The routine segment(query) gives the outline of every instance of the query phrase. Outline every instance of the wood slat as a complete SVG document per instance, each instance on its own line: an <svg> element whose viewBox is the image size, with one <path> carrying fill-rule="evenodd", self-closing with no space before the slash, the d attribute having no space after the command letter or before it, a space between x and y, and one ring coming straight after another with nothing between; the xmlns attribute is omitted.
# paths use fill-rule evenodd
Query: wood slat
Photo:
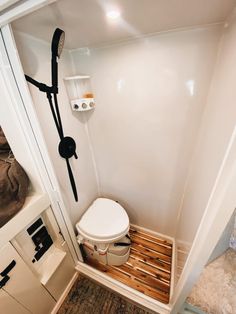
<svg viewBox="0 0 236 314"><path fill-rule="evenodd" d="M111 277L119 281L136 290L144 294L160 301L164 303L168 303L169 301L169 295L150 287L143 283L138 280L133 279L128 275L116 269L112 268L112 266L104 265L94 260L89 259L87 262L89 265L105 273Z"/></svg>
<svg viewBox="0 0 236 314"><path fill-rule="evenodd" d="M156 278L170 281L171 276L170 273L168 273L166 272L153 267L144 262L137 260L131 256L130 257L127 263L133 267L133 268L138 269Z"/></svg>
<svg viewBox="0 0 236 314"><path fill-rule="evenodd" d="M118 267L110 266L113 268L115 268L129 275L129 274L134 278L148 285L148 286L164 292L167 293L168 293L169 289L169 283L164 282L159 279L157 279L143 272L138 269L134 269L133 267L130 267L127 263Z"/></svg>
<svg viewBox="0 0 236 314"><path fill-rule="evenodd" d="M134 236L139 239L145 240L155 245L162 246L160 247L166 248L171 250L172 248L172 244L162 243L158 241L158 242L153 240L153 238L148 237L138 233L133 233L132 235L132 232L130 236L132 236L130 237Z"/></svg>
<svg viewBox="0 0 236 314"><path fill-rule="evenodd" d="M171 265L168 263L163 262L158 259L159 258L154 258L146 256L143 254L136 251L131 248L130 256L136 259L137 260L144 262L148 265L152 266L153 268L157 268L161 270L163 270L169 273L170 273L171 269Z"/></svg>
<svg viewBox="0 0 236 314"><path fill-rule="evenodd" d="M131 235L132 235L132 234L140 237L153 242L157 244L161 245L172 248L172 243L160 238L158 238L152 235L144 233L145 232L138 231L132 228L131 227L129 231Z"/></svg>
<svg viewBox="0 0 236 314"><path fill-rule="evenodd" d="M159 245L139 237L135 235L131 235L131 238L132 242L137 243L135 244L141 245L146 248L148 248L159 253L161 253L170 257L171 257L172 253L172 249L164 246Z"/></svg>
<svg viewBox="0 0 236 314"><path fill-rule="evenodd" d="M140 292L164 303L169 303L169 297L171 274L171 267L172 245L167 241L153 237L154 236L131 229L130 234L132 241L129 260L124 264L120 266L113 266L105 265L93 259L90 259L86 262L91 266L101 271L111 277Z"/></svg>
<svg viewBox="0 0 236 314"><path fill-rule="evenodd" d="M158 259L163 262L171 264L171 257L168 256L161 253L159 253L156 251L151 250L143 246L133 242L132 245L132 249L145 255L149 257Z"/></svg>

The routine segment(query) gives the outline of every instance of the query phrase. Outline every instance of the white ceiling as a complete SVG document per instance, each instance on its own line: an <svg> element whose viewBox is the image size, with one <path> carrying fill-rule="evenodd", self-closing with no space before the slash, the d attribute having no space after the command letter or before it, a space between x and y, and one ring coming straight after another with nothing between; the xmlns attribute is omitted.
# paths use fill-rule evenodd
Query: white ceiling
<svg viewBox="0 0 236 314"><path fill-rule="evenodd" d="M115 0L59 0L52 4L26 16L14 22L13 28L50 42L55 27L59 27L66 31L66 48L71 49L82 47L94 46L119 40L123 40L132 37L136 37L140 35L179 28L219 22L223 22L236 4L236 0ZM121 13L121 18L117 21L108 21L105 14L106 10L119 9Z"/></svg>

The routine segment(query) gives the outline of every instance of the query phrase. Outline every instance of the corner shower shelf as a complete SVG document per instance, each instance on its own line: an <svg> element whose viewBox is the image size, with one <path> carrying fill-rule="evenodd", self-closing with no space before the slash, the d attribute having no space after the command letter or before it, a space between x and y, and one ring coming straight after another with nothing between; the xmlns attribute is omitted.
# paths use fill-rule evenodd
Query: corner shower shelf
<svg viewBox="0 0 236 314"><path fill-rule="evenodd" d="M73 111L86 111L94 109L95 105L95 102L93 97L88 97L84 96L90 94L92 95L91 89L90 76L86 75L77 75L75 76L65 77L64 80L67 92L70 102Z"/></svg>
<svg viewBox="0 0 236 314"><path fill-rule="evenodd" d="M72 100L71 101L72 110L77 111L87 111L93 109L94 109L95 105L94 100L94 98L81 98Z"/></svg>
<svg viewBox="0 0 236 314"><path fill-rule="evenodd" d="M90 79L90 76L86 75L76 75L78 76L65 77L64 80L68 81L69 80L85 79Z"/></svg>

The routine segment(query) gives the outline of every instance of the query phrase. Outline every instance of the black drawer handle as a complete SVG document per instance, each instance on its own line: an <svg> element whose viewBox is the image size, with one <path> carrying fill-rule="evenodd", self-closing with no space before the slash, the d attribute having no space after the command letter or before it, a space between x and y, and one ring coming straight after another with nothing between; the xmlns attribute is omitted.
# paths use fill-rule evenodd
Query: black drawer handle
<svg viewBox="0 0 236 314"><path fill-rule="evenodd" d="M5 286L8 281L9 281L10 277L8 275L9 272L14 268L16 264L15 260L13 260L0 274L3 278L0 282L0 289Z"/></svg>
<svg viewBox="0 0 236 314"><path fill-rule="evenodd" d="M0 273L0 275L3 277L7 276L10 271L14 268L16 264L15 260L11 260L13 261Z"/></svg>
<svg viewBox="0 0 236 314"><path fill-rule="evenodd" d="M10 277L6 275L0 282L0 289L5 286L8 281L10 278Z"/></svg>

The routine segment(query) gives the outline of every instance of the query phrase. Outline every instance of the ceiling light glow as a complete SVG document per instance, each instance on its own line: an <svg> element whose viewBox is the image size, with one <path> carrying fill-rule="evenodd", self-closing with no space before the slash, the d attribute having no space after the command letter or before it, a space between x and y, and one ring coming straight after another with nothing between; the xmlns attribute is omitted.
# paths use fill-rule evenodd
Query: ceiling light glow
<svg viewBox="0 0 236 314"><path fill-rule="evenodd" d="M120 16L120 12L116 10L111 10L113 11L108 11L106 14L107 18L112 19L110 20L115 20L119 18Z"/></svg>

